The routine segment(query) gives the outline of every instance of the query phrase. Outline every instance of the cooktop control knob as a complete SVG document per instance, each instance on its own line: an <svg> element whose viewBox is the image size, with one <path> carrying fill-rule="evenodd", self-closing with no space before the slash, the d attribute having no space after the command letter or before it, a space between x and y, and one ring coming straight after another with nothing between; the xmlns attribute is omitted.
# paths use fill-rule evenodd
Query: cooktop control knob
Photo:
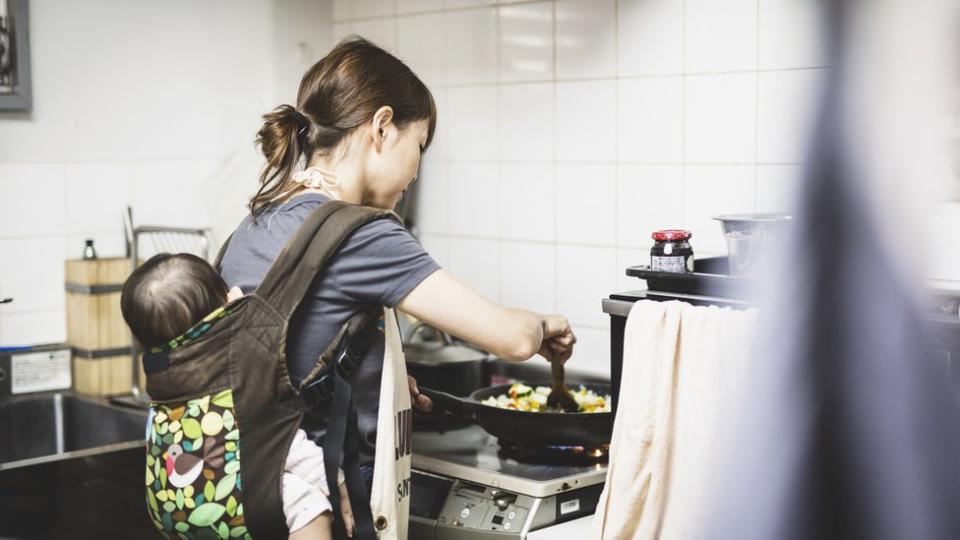
<svg viewBox="0 0 960 540"><path fill-rule="evenodd" d="M500 492L495 496L493 500L496 505L500 510L504 510L511 504L516 501L517 496L513 494L504 492Z"/></svg>

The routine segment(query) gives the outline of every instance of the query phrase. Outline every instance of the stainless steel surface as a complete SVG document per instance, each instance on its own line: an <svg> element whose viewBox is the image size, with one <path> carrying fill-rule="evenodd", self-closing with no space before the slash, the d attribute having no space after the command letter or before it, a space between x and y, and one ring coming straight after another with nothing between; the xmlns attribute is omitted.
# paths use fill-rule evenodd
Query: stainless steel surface
<svg viewBox="0 0 960 540"><path fill-rule="evenodd" d="M110 452L144 445L146 412L114 407L101 400L82 397L68 392L56 392L19 396L0 400L0 470L19 468L45 462Z"/></svg>
<svg viewBox="0 0 960 540"><path fill-rule="evenodd" d="M740 276L747 276L752 274L762 266L762 261L766 255L777 242L781 240L792 220L792 215L780 213L758 213L756 214L737 214L714 216L713 219L720 221L728 249L729 268L731 275Z"/></svg>
<svg viewBox="0 0 960 540"><path fill-rule="evenodd" d="M525 539L531 531L594 513L606 473L606 466L563 466L519 463L511 458L499 458L497 440L476 426L443 433L414 433L414 441L410 537L443 540Z"/></svg>
<svg viewBox="0 0 960 540"><path fill-rule="evenodd" d="M616 316L627 317L634 303L634 302L623 300L619 300L604 298L602 301L602 311L607 314Z"/></svg>
<svg viewBox="0 0 960 540"><path fill-rule="evenodd" d="M476 425L443 433L415 432L413 436L413 449L412 464L414 469L465 480L533 497L544 497L570 490L603 483L606 475L606 465L571 466L520 463L511 458L505 458L498 455L499 446L495 438Z"/></svg>
<svg viewBox="0 0 960 540"><path fill-rule="evenodd" d="M602 299L602 308L603 312L613 316L626 317L635 302L648 299L654 299L658 301L672 300L683 301L698 305L720 305L743 309L753 307L755 303L743 300L681 293L667 293L656 291L630 291L617 294L621 296L632 296L631 300L607 298Z"/></svg>

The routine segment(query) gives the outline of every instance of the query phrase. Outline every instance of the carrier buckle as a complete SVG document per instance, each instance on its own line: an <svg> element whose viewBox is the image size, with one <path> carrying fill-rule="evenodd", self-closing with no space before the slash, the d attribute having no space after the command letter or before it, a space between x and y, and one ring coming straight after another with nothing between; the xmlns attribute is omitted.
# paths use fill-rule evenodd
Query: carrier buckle
<svg viewBox="0 0 960 540"><path fill-rule="evenodd" d="M320 405L329 401L334 394L335 379L331 373L324 373L308 384L301 390L301 398L308 406L312 407Z"/></svg>

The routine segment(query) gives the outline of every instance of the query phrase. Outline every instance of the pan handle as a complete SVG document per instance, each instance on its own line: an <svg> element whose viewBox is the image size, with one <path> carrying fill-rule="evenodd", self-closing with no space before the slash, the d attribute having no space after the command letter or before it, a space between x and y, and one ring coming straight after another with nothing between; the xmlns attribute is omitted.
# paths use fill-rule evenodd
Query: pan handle
<svg viewBox="0 0 960 540"><path fill-rule="evenodd" d="M448 393L420 386L419 389L420 393L425 395L433 401L434 405L442 409L447 410L457 415L474 416L478 406L468 398L466 399L458 397Z"/></svg>

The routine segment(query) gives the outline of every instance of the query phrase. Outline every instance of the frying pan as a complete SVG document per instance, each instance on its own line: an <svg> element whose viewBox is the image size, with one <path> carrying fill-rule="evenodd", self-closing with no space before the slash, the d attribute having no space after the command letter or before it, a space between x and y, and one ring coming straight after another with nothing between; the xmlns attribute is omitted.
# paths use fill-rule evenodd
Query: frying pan
<svg viewBox="0 0 960 540"><path fill-rule="evenodd" d="M609 443L612 435L614 416L612 412L587 413L535 412L506 409L480 403L485 399L507 393L512 385L506 384L476 390L469 397L463 398L421 386L418 390L433 400L434 405L460 415L469 415L475 417L479 425L490 434L508 441L536 446L557 445L596 447ZM604 384L582 384L586 388L602 396L611 395L611 386ZM550 386L550 383L525 383L528 387Z"/></svg>

